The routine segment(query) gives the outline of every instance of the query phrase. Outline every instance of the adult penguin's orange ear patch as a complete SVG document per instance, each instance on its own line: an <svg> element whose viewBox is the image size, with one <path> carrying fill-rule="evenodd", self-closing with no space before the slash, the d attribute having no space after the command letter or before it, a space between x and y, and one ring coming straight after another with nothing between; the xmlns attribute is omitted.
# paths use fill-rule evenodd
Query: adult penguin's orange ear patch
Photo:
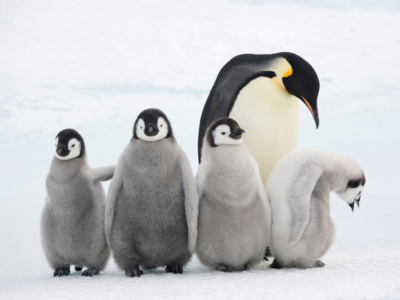
<svg viewBox="0 0 400 300"><path fill-rule="evenodd" d="M283 76L284 77L288 77L292 75L293 73L293 69L290 67L285 73Z"/></svg>

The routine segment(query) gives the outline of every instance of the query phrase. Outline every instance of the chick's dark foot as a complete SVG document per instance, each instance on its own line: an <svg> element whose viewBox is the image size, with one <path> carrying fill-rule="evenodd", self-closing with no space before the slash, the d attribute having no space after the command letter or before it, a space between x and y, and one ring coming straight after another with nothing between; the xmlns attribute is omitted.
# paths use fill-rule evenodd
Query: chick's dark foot
<svg viewBox="0 0 400 300"><path fill-rule="evenodd" d="M224 265L220 265L218 266L217 266L216 270L224 272L232 272L231 268L227 267L229 266Z"/></svg>
<svg viewBox="0 0 400 300"><path fill-rule="evenodd" d="M59 268L55 269L53 273L53 277L59 276L58 277L64 276L68 276L70 273L70 269L69 267L67 268Z"/></svg>
<svg viewBox="0 0 400 300"><path fill-rule="evenodd" d="M83 267L81 266L75 266L75 271L79 271L77 272L82 271Z"/></svg>
<svg viewBox="0 0 400 300"><path fill-rule="evenodd" d="M282 267L279 262L275 259L274 259L273 263L268 267L276 269L281 269Z"/></svg>
<svg viewBox="0 0 400 300"><path fill-rule="evenodd" d="M125 274L129 277L141 277L139 276L143 275L143 271L139 268L134 268L136 269L127 269L125 270Z"/></svg>
<svg viewBox="0 0 400 300"><path fill-rule="evenodd" d="M82 276L88 276L93 277L93 275L97 275L101 272L98 269L94 268L90 268L86 269L86 270L82 272Z"/></svg>
<svg viewBox="0 0 400 300"><path fill-rule="evenodd" d="M249 270L249 268L248 264L244 264L244 265L239 267L235 267L223 264L217 266L216 270L224 272L237 272Z"/></svg>
<svg viewBox="0 0 400 300"><path fill-rule="evenodd" d="M249 270L249 266L246 264L243 265L243 266L236 268L235 267L235 271L244 271Z"/></svg>
<svg viewBox="0 0 400 300"><path fill-rule="evenodd" d="M178 265L167 265L165 269L165 270L167 273L182 274L183 272L183 267Z"/></svg>
<svg viewBox="0 0 400 300"><path fill-rule="evenodd" d="M220 264L222 265L217 266L216 270L224 272L234 272L239 270L235 267L229 266L224 264Z"/></svg>
<svg viewBox="0 0 400 300"><path fill-rule="evenodd" d="M321 260L317 260L315 263L315 267L325 267L325 265Z"/></svg>

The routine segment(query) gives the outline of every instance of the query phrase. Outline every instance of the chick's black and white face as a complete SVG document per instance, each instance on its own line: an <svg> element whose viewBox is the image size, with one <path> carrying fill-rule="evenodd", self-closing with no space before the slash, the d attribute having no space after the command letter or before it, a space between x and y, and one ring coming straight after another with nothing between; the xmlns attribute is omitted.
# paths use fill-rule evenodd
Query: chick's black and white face
<svg viewBox="0 0 400 300"><path fill-rule="evenodd" d="M236 134L232 134L231 130L229 126L225 124L224 124L217 126L213 132L212 132L214 140L215 145L221 145L225 144L228 145L232 145L241 144L242 142L241 131L237 136Z"/></svg>
<svg viewBox="0 0 400 300"><path fill-rule="evenodd" d="M55 157L60 160L70 160L76 158L80 156L83 150L82 146L83 141L80 135L76 131L69 129L67 129L60 132L57 136L55 140Z"/></svg>
<svg viewBox="0 0 400 300"><path fill-rule="evenodd" d="M239 127L238 123L232 119L228 118L221 118L210 125L210 130L207 137L209 144L214 147L221 145L236 145L242 143L242 135L245 131Z"/></svg>
<svg viewBox="0 0 400 300"><path fill-rule="evenodd" d="M137 123L136 128L136 134L138 139L146 141L157 141L166 138L168 134L169 130L168 123L163 117L159 116L156 120L152 119L147 119L140 118Z"/></svg>
<svg viewBox="0 0 400 300"><path fill-rule="evenodd" d="M358 207L360 202L365 183L365 178L361 178L363 179L351 180L347 181L347 186L345 190L337 193L340 198L350 205L351 208L354 209L354 203L356 203Z"/></svg>

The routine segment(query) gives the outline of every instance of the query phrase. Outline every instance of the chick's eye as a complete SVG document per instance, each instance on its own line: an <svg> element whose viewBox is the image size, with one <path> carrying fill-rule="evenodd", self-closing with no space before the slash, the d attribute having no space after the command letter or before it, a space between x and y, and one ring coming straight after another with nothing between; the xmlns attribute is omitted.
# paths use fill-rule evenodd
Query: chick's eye
<svg viewBox="0 0 400 300"><path fill-rule="evenodd" d="M140 129L143 129L142 125L141 127L140 125Z"/></svg>
<svg viewBox="0 0 400 300"><path fill-rule="evenodd" d="M75 144L73 144L72 147L75 147Z"/></svg>
<svg viewBox="0 0 400 300"><path fill-rule="evenodd" d="M162 127L162 124L159 126Z"/></svg>
<svg viewBox="0 0 400 300"><path fill-rule="evenodd" d="M222 132L222 135L225 135L226 133L227 132Z"/></svg>

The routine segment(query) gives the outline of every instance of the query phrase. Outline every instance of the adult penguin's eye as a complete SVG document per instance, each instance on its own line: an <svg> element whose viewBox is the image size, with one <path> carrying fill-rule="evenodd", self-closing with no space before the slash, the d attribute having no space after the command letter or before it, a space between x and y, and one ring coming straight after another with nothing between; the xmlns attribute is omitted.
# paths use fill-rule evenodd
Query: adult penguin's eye
<svg viewBox="0 0 400 300"><path fill-rule="evenodd" d="M227 132L222 132L222 135L225 135L226 133Z"/></svg>
<svg viewBox="0 0 400 300"><path fill-rule="evenodd" d="M75 144L73 144L72 147L75 147Z"/></svg>

